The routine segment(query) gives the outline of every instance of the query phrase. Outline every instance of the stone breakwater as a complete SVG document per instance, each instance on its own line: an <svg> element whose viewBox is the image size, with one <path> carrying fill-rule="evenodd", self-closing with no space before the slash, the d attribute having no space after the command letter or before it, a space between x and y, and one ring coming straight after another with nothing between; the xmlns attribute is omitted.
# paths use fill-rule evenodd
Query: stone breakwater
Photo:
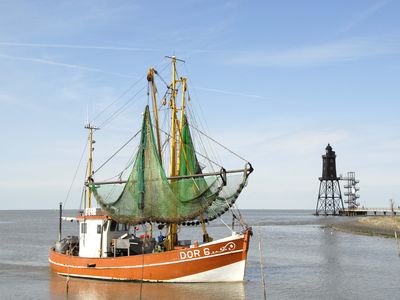
<svg viewBox="0 0 400 300"><path fill-rule="evenodd" d="M368 216L369 217L359 217L353 220L339 223L328 226L337 230L356 234L371 235L375 235L389 237L395 237L394 232L397 231L397 236L400 237L400 216L376 216L372 217Z"/></svg>

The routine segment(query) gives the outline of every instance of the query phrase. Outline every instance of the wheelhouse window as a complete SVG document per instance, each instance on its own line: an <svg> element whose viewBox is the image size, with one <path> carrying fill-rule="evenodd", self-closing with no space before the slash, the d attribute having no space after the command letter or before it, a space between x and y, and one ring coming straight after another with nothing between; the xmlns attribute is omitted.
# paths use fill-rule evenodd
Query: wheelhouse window
<svg viewBox="0 0 400 300"><path fill-rule="evenodd" d="M99 225L101 224L97 225L97 233L100 234L101 232L101 225Z"/></svg>
<svg viewBox="0 0 400 300"><path fill-rule="evenodd" d="M110 227L110 231L116 231L118 224L116 221L112 220L111 223Z"/></svg>

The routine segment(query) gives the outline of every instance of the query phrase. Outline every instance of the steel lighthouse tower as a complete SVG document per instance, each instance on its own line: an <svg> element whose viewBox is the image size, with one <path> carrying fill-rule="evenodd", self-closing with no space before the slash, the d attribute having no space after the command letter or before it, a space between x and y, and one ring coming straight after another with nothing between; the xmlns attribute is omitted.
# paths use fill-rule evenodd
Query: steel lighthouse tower
<svg viewBox="0 0 400 300"><path fill-rule="evenodd" d="M344 209L344 205L341 193L339 181L340 177L337 177L336 168L336 155L329 143L325 149L326 151L325 155L322 155L323 164L322 167L322 175L319 179L320 183L315 215L339 215L339 211Z"/></svg>

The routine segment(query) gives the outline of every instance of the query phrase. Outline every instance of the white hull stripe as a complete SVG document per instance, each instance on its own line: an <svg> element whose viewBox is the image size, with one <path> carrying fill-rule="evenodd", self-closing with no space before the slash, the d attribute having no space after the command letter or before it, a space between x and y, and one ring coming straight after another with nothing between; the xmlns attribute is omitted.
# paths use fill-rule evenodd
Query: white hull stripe
<svg viewBox="0 0 400 300"><path fill-rule="evenodd" d="M211 282L209 281L216 282L224 282L243 281L244 277L245 269L245 261L244 260L237 262L220 267L213 269L189 275L168 280L164 280L167 282Z"/></svg>
<svg viewBox="0 0 400 300"><path fill-rule="evenodd" d="M173 279L163 280L138 279L124 278L118 278L103 276L84 275L74 274L69 273L57 272L57 274L65 276L84 278L100 279L105 280L128 281L135 281L158 282L222 282L243 281L244 278L245 264L241 261L229 265L206 271L187 276L179 277Z"/></svg>
<svg viewBox="0 0 400 300"><path fill-rule="evenodd" d="M189 259L185 259L177 261L167 262L158 263L152 264L136 265L130 266L126 266L104 267L94 267L80 266L70 265L58 263L53 261L49 258L49 262L55 265L72 268L85 269L120 269L135 268L139 268L157 266L182 263L198 260L211 258L241 252L243 252L243 249L238 249L240 250L236 250L218 254ZM108 259L106 258L98 258L99 260L104 259ZM90 263L94 263L96 262L92 262Z"/></svg>

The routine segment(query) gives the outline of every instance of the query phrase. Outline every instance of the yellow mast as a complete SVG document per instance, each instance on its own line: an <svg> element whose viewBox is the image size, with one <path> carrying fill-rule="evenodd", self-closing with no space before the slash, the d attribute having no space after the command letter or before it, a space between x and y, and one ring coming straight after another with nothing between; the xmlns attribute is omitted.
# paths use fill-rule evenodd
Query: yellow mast
<svg viewBox="0 0 400 300"><path fill-rule="evenodd" d="M162 158L161 141L159 127L158 110L157 106L156 93L156 88L154 80L154 74L157 72L153 69L155 68L150 68L147 77L147 81L151 82L152 90L153 110L154 118L155 119L156 131L158 150L159 157L160 159L161 164L162 162Z"/></svg>
<svg viewBox="0 0 400 300"><path fill-rule="evenodd" d="M179 175L180 163L180 152L182 141L182 132L184 124L185 96L187 88L187 78L181 76L180 80L177 80L176 71L176 62L177 60L175 56L170 57L172 61L172 76L170 106L172 110L171 115L171 139L170 156L171 154L170 163L170 175L171 177ZM167 246L168 250L172 250L178 239L177 234L177 224L172 223L169 227L168 242ZM180 109L177 108L176 101L177 92L176 85L179 82L181 82L182 96L181 101L181 105ZM200 218L203 231L203 237L204 241L208 242L213 239L208 236L204 222L202 214ZM184 156L187 163L187 157L185 149L183 148ZM181 112L179 121L177 114L178 110L182 111ZM177 147L177 137L179 141L179 143Z"/></svg>
<svg viewBox="0 0 400 300"><path fill-rule="evenodd" d="M177 112L176 103L176 81L177 83L176 76L176 58L177 57L173 56L171 57L172 61L172 76L171 91L170 106L172 110L171 115L171 135L170 158L170 176L176 176L176 121L177 117L176 112Z"/></svg>
<svg viewBox="0 0 400 300"><path fill-rule="evenodd" d="M178 176L177 169L177 147L176 143L177 135L177 124L178 120L177 115L176 96L177 94L176 85L179 81L176 77L176 62L177 60L175 56L170 57L172 61L172 76L171 91L170 106L172 110L171 115L171 135L170 158L170 176ZM177 224L171 223L169 227L168 244L168 249L172 250L178 239L177 234Z"/></svg>
<svg viewBox="0 0 400 300"><path fill-rule="evenodd" d="M182 92L182 102L180 118L179 131L180 144L182 144L183 143L182 138L182 134L184 123L185 98L187 87L187 83L186 85L187 78L185 77L181 77L180 80L182 87L181 86ZM200 215L200 222L202 227L203 233L203 242L211 242L213 239L208 235L204 220L202 213ZM178 149L177 160L177 173L179 176L180 170L181 148L183 149L184 157L185 160L188 167L189 167L188 160L186 152L185 147L179 147ZM196 170L190 170L190 168L187 169L189 169L189 173L191 174Z"/></svg>
<svg viewBox="0 0 400 300"><path fill-rule="evenodd" d="M181 138L183 127L185 103L186 83L186 79L185 77L181 77L180 79L182 88L182 102L180 118L179 131L179 136L180 144L182 144L182 136ZM181 147L178 147L177 160L177 174L181 173L180 172L180 161L181 151ZM186 154L185 152L185 156L186 158Z"/></svg>
<svg viewBox="0 0 400 300"><path fill-rule="evenodd" d="M89 123L84 127L87 129L89 129L89 145L90 149L89 152L88 171L87 181L90 182L91 180L93 164L92 165L93 157L93 149L94 151L93 145L95 142L93 139L93 130L96 130L100 128L94 126ZM91 191L88 185L87 190L88 188L87 204L87 208L90 208L91 206Z"/></svg>
<svg viewBox="0 0 400 300"><path fill-rule="evenodd" d="M171 115L171 136L170 157L170 176L176 176L176 122L177 118L176 97L176 56L171 56L172 64L172 76L171 91L170 106L172 110ZM172 250L177 241L177 225L173 223L169 225L168 249Z"/></svg>

